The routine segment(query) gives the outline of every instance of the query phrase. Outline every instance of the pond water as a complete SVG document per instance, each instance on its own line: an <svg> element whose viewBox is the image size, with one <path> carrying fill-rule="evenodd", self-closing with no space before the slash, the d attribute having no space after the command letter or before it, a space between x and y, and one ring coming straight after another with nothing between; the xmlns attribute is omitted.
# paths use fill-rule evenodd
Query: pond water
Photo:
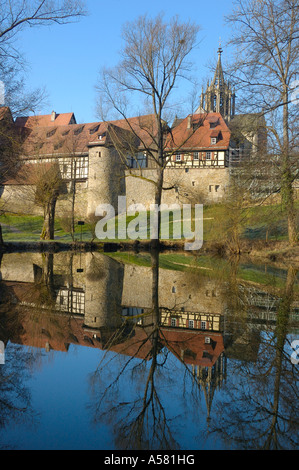
<svg viewBox="0 0 299 470"><path fill-rule="evenodd" d="M0 448L26 450L163 450L198 450L297 449L299 441L298 361L296 348L299 344L299 292L297 271L292 267L284 269L205 257L195 257L178 253L157 255L120 253L64 253L54 254L25 253L4 255L1 262L0 303L0 337L2 348L0 371Z"/></svg>

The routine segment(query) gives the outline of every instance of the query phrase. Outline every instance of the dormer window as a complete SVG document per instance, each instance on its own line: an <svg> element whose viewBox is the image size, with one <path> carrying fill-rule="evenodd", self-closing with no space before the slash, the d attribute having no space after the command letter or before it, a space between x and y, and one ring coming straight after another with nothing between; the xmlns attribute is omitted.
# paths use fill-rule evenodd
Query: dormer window
<svg viewBox="0 0 299 470"><path fill-rule="evenodd" d="M211 141L211 145L216 145L219 140L221 134L219 130L215 130L213 131L212 131L210 135Z"/></svg>
<svg viewBox="0 0 299 470"><path fill-rule="evenodd" d="M58 150L58 149L62 148L63 144L63 142L60 142L54 145L54 150Z"/></svg>
<svg viewBox="0 0 299 470"><path fill-rule="evenodd" d="M89 130L89 134L91 135L97 132L100 126L101 125L97 125L97 126L92 128Z"/></svg>
<svg viewBox="0 0 299 470"><path fill-rule="evenodd" d="M56 129L51 130L50 132L48 132L46 136L48 137L46 138L49 138L55 135L56 131Z"/></svg>
<svg viewBox="0 0 299 470"><path fill-rule="evenodd" d="M84 126L82 126L80 127L74 131L74 135L78 135L81 134L84 128Z"/></svg>

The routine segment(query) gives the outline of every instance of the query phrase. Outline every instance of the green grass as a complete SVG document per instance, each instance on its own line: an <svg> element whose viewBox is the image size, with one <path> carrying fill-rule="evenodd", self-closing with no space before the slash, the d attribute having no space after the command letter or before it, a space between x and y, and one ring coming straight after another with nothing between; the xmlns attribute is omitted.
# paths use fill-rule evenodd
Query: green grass
<svg viewBox="0 0 299 470"><path fill-rule="evenodd" d="M10 214L5 214L0 217L0 222L2 226L2 233L5 242L16 242L20 241L25 242L35 242L40 241L40 236L43 224L43 217L39 216L18 215ZM72 241L72 236L63 229L58 219L55 223L55 240L59 241L68 242ZM92 227L87 224L82 227L82 240L89 241L92 239ZM75 239L79 241L81 238L81 228L76 225L75 235Z"/></svg>
<svg viewBox="0 0 299 470"><path fill-rule="evenodd" d="M287 226L286 215L282 210L280 205L273 206L261 206L248 208L244 213L244 217L241 235L244 239L251 240L283 240L287 239ZM5 241L39 241L43 223L43 218L38 216L5 214L0 217L0 222L2 225L3 236ZM227 214L223 205L219 204L204 206L204 220L203 225L204 241L220 241L223 234L223 228L227 218ZM55 225L55 239L58 241L68 242L72 241L71 235L67 231L63 229L64 224L57 218ZM82 241L90 241L94 238L92 225L86 223L82 228ZM81 227L76 224L75 237L76 240L81 240ZM173 218L171 213L169 223L170 239L172 239L173 225ZM148 224L147 228L143 233L149 240L150 236L150 229ZM135 216L128 216L126 221L127 225L135 219ZM123 239L116 239L102 240L105 241L123 241ZM116 218L116 235L118 232L118 218ZM299 201L296 202L297 214L299 213ZM149 213L147 213L147 219L149 224Z"/></svg>

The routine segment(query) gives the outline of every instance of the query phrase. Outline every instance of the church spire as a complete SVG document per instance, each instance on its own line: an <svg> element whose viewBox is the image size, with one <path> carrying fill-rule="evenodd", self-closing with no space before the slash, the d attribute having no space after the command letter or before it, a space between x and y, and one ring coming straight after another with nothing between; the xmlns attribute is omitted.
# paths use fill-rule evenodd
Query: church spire
<svg viewBox="0 0 299 470"><path fill-rule="evenodd" d="M221 56L223 52L223 50L220 44L218 51L218 60L216 69L213 81L213 83L215 86L222 87L224 84L224 75L222 65Z"/></svg>
<svg viewBox="0 0 299 470"><path fill-rule="evenodd" d="M222 62L222 56L223 50L221 46L221 40L220 42L218 52L218 60L217 65L215 71L214 77L210 84L208 83L206 91L202 96L201 103L201 108L206 112L216 112L221 114L225 120L229 121L234 116L235 102L235 93L231 88L230 84L225 82L223 69Z"/></svg>

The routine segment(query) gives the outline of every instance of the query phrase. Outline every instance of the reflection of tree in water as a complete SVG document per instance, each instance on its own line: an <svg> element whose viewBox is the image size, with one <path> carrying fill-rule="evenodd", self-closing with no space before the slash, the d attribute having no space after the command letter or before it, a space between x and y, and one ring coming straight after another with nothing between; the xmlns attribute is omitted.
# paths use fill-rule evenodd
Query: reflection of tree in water
<svg viewBox="0 0 299 470"><path fill-rule="evenodd" d="M21 346L15 345L9 348L5 352L5 364L0 366L0 392L1 396L0 403L0 431L11 423L32 423L35 418L31 405L31 399L29 391L25 383L29 376L31 367L34 360L33 356L29 352L25 352ZM0 281L0 339L7 346L12 333L16 338L22 333L20 325L20 314L13 301L13 294L10 288ZM2 257L0 254L0 269Z"/></svg>
<svg viewBox="0 0 299 470"><path fill-rule="evenodd" d="M152 284L151 297L152 308L134 317L135 323L128 319L122 326L118 328L104 347L106 351L97 369L90 378L92 401L90 406L95 424L104 420L110 425L115 435L116 447L122 449L178 449L179 445L175 437L182 432L182 421L184 414L188 415L189 422L193 421L194 430L198 437L203 440L200 428L206 416L206 411L201 409L201 399L206 398L203 407L207 407L208 418L215 389L221 386L220 379L223 363L216 359L222 344L222 335L218 333L219 345L210 344L203 349L214 351L213 362L209 356L202 361L212 366L194 366L196 356L201 362L203 352L202 348L206 335L195 331L166 327L166 315L178 314L178 306L176 296L173 300L173 308L160 308L158 291L159 279L159 262L158 253L151 253L151 280ZM143 324L136 324L141 317ZM194 280L198 285L198 275ZM190 416L190 405L193 411ZM175 398L176 406L172 403Z"/></svg>
<svg viewBox="0 0 299 470"><path fill-rule="evenodd" d="M231 360L228 373L239 378L230 382L226 388L226 399L218 404L217 410L218 416L218 422L213 424L213 430L218 433L228 441L249 449L296 449L299 443L298 432L299 407L298 403L298 366L292 365L290 361L290 353L286 353L287 337L290 322L291 306L294 296L294 287L296 279L296 271L293 267L289 267L285 284L276 313L276 323L272 330L268 329L262 334L259 352L254 362ZM240 298L230 298L230 308L235 304L240 309ZM231 312L231 317L236 318L238 311ZM231 296L233 289L229 289ZM234 295L238 295L236 290Z"/></svg>
<svg viewBox="0 0 299 470"><path fill-rule="evenodd" d="M116 447L123 449L176 449L178 446L173 437L156 382L156 377L164 363L158 361L164 354L160 354L162 346L159 333L160 317L158 298L159 266L159 260L158 253L152 253L152 260L153 286L152 293L152 310L147 313L148 324L137 333L135 327L131 325L131 347L135 352L120 365L118 373L112 380L109 386L105 388L103 394L101 385L105 386L101 379L110 366L109 361L105 363L106 355L92 377L91 382L94 395L94 402L93 409L95 422L105 419L112 424L116 437ZM131 399L135 392L129 393L128 401L119 404L118 393L118 386L121 386L121 380L124 374L131 366L132 383L139 385L138 398ZM117 343L119 338L128 327L128 322L125 322L115 335L110 343L110 347ZM135 358L144 358L136 363ZM103 412L104 407L108 410Z"/></svg>
<svg viewBox="0 0 299 470"><path fill-rule="evenodd" d="M71 333L70 323L73 316L69 315L59 316L57 309L57 293L55 284L54 265L54 254L44 252L41 256L41 266L33 264L34 278L34 283L5 282L0 280L0 338L7 345L10 339L13 344L9 344L5 354L5 365L0 366L0 389L1 393L0 408L0 429L6 427L10 422L15 423L35 424L37 417L31 405L31 397L26 382L33 370L38 368L45 349L48 353L51 348L51 341L55 341L55 335L58 341L64 337L68 338ZM72 277L72 254L69 258L69 278L70 284ZM38 345L34 348L29 347L24 348L28 336L31 344Z"/></svg>

